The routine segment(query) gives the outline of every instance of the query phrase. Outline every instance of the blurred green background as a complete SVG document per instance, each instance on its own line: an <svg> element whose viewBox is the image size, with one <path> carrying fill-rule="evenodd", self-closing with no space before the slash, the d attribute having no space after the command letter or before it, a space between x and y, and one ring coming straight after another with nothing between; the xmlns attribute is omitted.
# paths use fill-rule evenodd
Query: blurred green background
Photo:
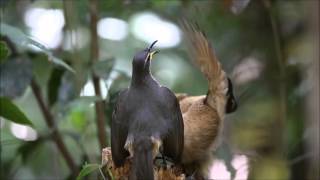
<svg viewBox="0 0 320 180"><path fill-rule="evenodd" d="M192 95L201 95L207 92L207 81L190 59L178 21L185 18L191 22L196 22L211 41L217 55L234 84L239 107L235 113L227 115L224 127L224 136L222 145L216 154L218 165L212 168L211 178L220 179L319 179L319 76L319 2L315 0L288 1L274 0L216 0L206 1L186 0L168 1L163 0L145 1L123 0L78 1L68 0L0 0L1 10L1 59L0 63L1 129L1 179L73 179L84 163L101 163L101 149L109 145L110 123L112 108L118 91L129 85L131 70L131 60L136 52L146 47L155 40L159 41L155 47L160 50L152 64L152 73L159 82L177 92ZM97 114L102 112L104 126L97 125ZM88 177L93 180L99 176L96 172ZM100 89L101 93L96 94L95 89ZM67 69L69 65L76 73ZM96 104L103 109L95 109ZM11 109L21 109L17 113ZM20 124L27 124L32 121L32 126Z"/></svg>

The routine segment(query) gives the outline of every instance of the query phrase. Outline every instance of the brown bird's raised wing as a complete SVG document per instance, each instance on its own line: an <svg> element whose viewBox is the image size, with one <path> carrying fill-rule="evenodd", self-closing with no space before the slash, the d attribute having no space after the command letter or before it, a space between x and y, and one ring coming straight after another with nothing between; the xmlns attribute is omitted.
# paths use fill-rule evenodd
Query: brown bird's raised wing
<svg viewBox="0 0 320 180"><path fill-rule="evenodd" d="M112 158L114 162L114 164L118 167L122 165L125 161L126 157L130 156L129 155L129 153L124 147L127 139L128 133L127 118L125 117L125 113L122 112L125 106L125 96L128 90L126 90L128 89L124 90L119 93L117 102L112 115L111 128L111 142Z"/></svg>
<svg viewBox="0 0 320 180"><path fill-rule="evenodd" d="M226 95L228 86L228 82L226 74L223 70L219 61L218 60L210 43L207 39L204 33L197 27L193 25L188 23L187 21L183 20L181 23L185 35L185 39L187 39L188 48L188 52L190 52L193 60L197 65L201 71L206 77L208 81L208 93L206 99L206 103L213 108L216 109L218 113L221 118L223 117L225 113Z"/></svg>
<svg viewBox="0 0 320 180"><path fill-rule="evenodd" d="M163 141L163 153L167 156L171 158L176 162L180 162L183 150L184 144L184 127L183 120L178 100L175 96L169 89L165 87L161 87L162 92L164 99L167 103L168 108L173 112L172 114L168 114L169 118L170 121L167 123L171 123L172 127L168 134Z"/></svg>

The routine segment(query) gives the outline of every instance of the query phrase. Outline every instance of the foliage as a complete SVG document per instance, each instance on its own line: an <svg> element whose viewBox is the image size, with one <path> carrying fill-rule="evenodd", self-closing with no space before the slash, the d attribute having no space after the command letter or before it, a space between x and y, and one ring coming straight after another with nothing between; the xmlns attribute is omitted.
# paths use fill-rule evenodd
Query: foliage
<svg viewBox="0 0 320 180"><path fill-rule="evenodd" d="M7 46L5 42L4 41L0 41L0 63L5 62L5 60L7 60L8 55L9 57L10 51Z"/></svg>
<svg viewBox="0 0 320 180"><path fill-rule="evenodd" d="M13 98L21 96L23 94L30 83L32 78L32 65L31 61L27 58L22 56L23 57L8 57L8 60L4 62L0 65L0 69L1 73L0 80L1 81L0 86L0 96L4 96L6 97Z"/></svg>
<svg viewBox="0 0 320 180"><path fill-rule="evenodd" d="M96 178L94 172L101 167L97 164L85 164L85 162L100 162L101 149L99 145L96 121L95 102L103 102L106 126L105 130L109 139L112 110L119 92L130 84L131 60L135 52L146 47L148 43L138 38L134 33L133 19L144 13L151 13L173 25L178 25L180 16L197 22L210 40L222 65L234 83L235 93L239 101L239 111L226 117L224 142L218 151L217 158L222 159L232 177L237 177L238 169L234 168L232 162L236 154L243 154L250 158L250 179L269 175L279 179L291 177L304 180L307 175L307 160L311 159L309 149L305 147L306 139L313 138L306 120L308 118L305 105L312 90L313 83L310 76L313 45L309 27L309 6L313 3L274 0L252 1L247 0L203 1L190 0L186 1L142 1L138 3L131 1L98 1L98 20L109 17L124 21L128 30L126 38L119 40L106 39L98 35L98 47L93 48L91 34L91 23L89 11L91 1L66 1L1 1L0 50L1 55L0 70L0 115L9 121L1 119L1 179L39 179L43 178L66 179L72 175L71 168L57 143L57 133L72 159L76 169L81 169L78 180L89 175L89 179ZM152 64L152 71L155 78L175 92L196 95L206 94L207 89L206 80L197 68L193 65L183 41L173 47L161 48ZM48 17L53 18L50 13L55 13L54 18L62 14L63 25L60 38L57 34L54 40L61 41L57 47L51 48L35 37L37 35L26 21L32 8L42 12L50 9ZM12 122L28 125L37 133L37 138L31 142L13 134ZM102 94L101 98L95 93L92 80L93 75L98 76ZM40 27L49 35L57 24ZM94 63L90 57L93 51L98 51L99 57ZM111 26L102 31L119 32ZM41 12L33 22L40 23ZM160 42L165 33L161 31L158 38ZM40 92L34 93L35 85L39 86ZM179 34L180 39L187 38ZM280 111L285 106L285 112Z"/></svg>
<svg viewBox="0 0 320 180"><path fill-rule="evenodd" d="M96 164L85 164L79 174L77 178L77 180L81 180L82 179L86 176L95 171L99 170L101 168L100 166L102 165Z"/></svg>
<svg viewBox="0 0 320 180"><path fill-rule="evenodd" d="M1 23L0 26L1 27L0 31L2 36L6 36L17 46L23 48L27 48L31 45L36 47L38 48L44 53L48 56L48 60L58 65L62 66L68 70L72 72L74 72L74 70L68 65L61 60L54 56L50 50L40 43L36 41L24 34L21 30L4 23Z"/></svg>
<svg viewBox="0 0 320 180"><path fill-rule="evenodd" d="M32 123L20 109L7 98L3 97L0 97L0 116L1 116L7 119L16 123L28 125L32 125Z"/></svg>

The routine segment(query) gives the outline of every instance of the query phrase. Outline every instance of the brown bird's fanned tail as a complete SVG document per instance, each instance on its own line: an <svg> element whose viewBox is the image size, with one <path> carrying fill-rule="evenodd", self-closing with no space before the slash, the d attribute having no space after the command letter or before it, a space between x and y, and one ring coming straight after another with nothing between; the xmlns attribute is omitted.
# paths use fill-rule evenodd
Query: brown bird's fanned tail
<svg viewBox="0 0 320 180"><path fill-rule="evenodd" d="M208 81L208 93L206 99L206 103L213 108L217 110L220 117L223 118L225 113L226 95L228 86L228 82L226 74L223 70L221 65L216 56L212 47L210 43L207 39L204 33L199 29L197 25L196 26L189 23L185 20L182 20L180 24L183 30L184 30L185 38L187 41L188 49L193 60L200 69L203 74L204 74Z"/></svg>

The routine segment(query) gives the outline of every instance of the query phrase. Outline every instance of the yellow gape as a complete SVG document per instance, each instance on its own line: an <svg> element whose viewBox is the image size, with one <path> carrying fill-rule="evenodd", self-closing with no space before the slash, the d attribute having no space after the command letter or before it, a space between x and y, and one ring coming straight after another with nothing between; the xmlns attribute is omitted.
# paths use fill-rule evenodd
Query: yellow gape
<svg viewBox="0 0 320 180"><path fill-rule="evenodd" d="M154 52L150 52L148 55L151 61L153 59L153 55L158 53L158 51L152 51Z"/></svg>

